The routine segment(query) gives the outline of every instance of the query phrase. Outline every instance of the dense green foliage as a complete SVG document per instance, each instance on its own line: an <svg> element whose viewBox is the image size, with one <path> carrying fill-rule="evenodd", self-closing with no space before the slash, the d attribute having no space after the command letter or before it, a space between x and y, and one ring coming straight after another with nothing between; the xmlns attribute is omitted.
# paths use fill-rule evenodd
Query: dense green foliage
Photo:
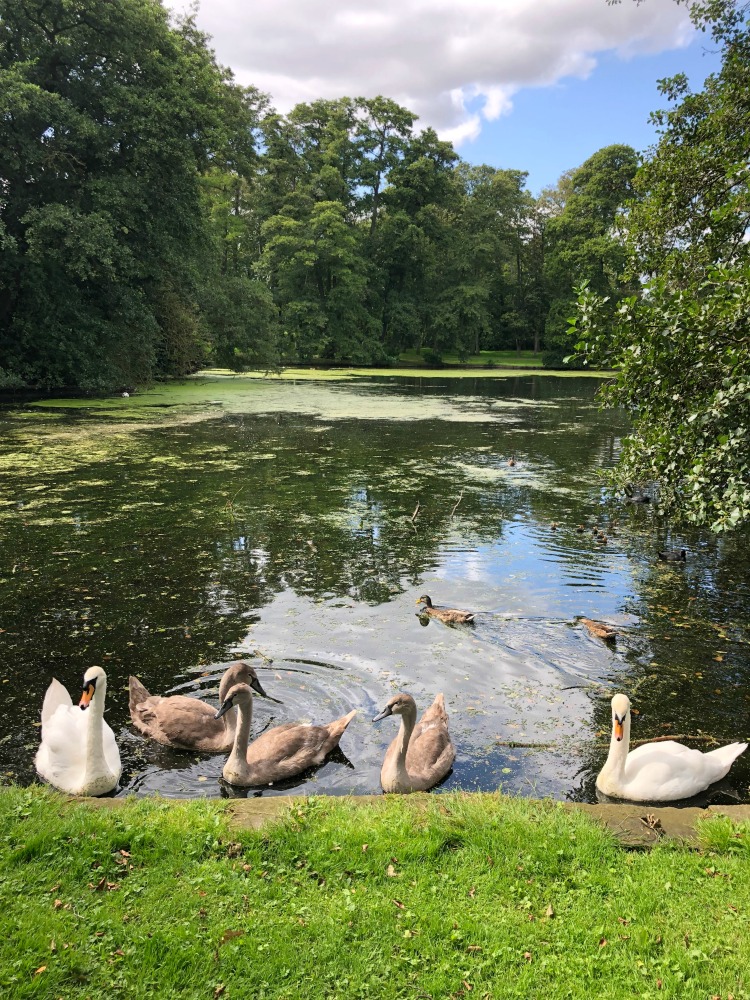
<svg viewBox="0 0 750 1000"><path fill-rule="evenodd" d="M561 212L551 217L546 228L547 250L545 261L545 274L551 302L546 322L547 331L548 357L559 364L573 348L567 321L575 309L574 287L585 281L591 289L613 305L633 288L624 280L625 252L623 241L617 237L624 221L623 206L634 198L633 183L639 160L631 147L614 145L598 151L579 168L564 176L551 203L561 205Z"/></svg>
<svg viewBox="0 0 750 1000"><path fill-rule="evenodd" d="M750 251L747 239L750 208L750 30L744 5L717 1L692 7L693 20L711 34L724 53L721 71L709 77L702 92L691 93L683 76L662 82L662 92L674 103L671 109L654 115L662 133L657 149L635 177L640 197L626 221L631 276L647 275L647 294L623 300L612 323L613 307L592 284L581 293L578 326L584 358L618 369L618 377L605 393L608 403L626 407L634 417L634 432L626 442L617 474L620 483L659 481L659 507L722 532L750 519Z"/></svg>
<svg viewBox="0 0 750 1000"><path fill-rule="evenodd" d="M215 268L200 176L214 164L243 165L254 156L252 138L253 100L220 71L191 19L171 28L165 10L153 0L128 0L114 5L102 0L83 5L39 0L1 1L0 6L0 187L2 254L0 261L0 355L5 381L50 385L113 386L150 377L157 372L181 373L204 361L206 332L198 308L199 293Z"/></svg>
<svg viewBox="0 0 750 1000"><path fill-rule="evenodd" d="M483 997L488 1000L523 996L611 998L639 996L703 1000L710 996L746 997L750 950L745 924L750 895L748 833L718 816L707 824L705 842L722 855L660 846L642 853L626 852L586 816L553 803L474 795L394 797L371 806L334 799L293 800L284 822L257 832L227 827L222 805L205 801L186 804L141 801L96 810L37 789L4 789L0 797L2 936L0 943L0 988L12 997L127 998L344 998Z"/></svg>
<svg viewBox="0 0 750 1000"><path fill-rule="evenodd" d="M280 116L256 90L237 86L216 60L191 16L173 23L159 0L94 0L86 6L61 0L0 0L0 385L112 389L217 363L237 369L319 359L390 364L403 350L425 350L435 364L447 353L464 357L482 350L540 350L547 326L556 345L575 279L603 276L607 292L618 291L619 239L612 224L628 188L635 153L623 146L601 151L576 172L569 199L531 198L521 171L469 166L430 129L416 130L414 114L383 97L313 101Z"/></svg>

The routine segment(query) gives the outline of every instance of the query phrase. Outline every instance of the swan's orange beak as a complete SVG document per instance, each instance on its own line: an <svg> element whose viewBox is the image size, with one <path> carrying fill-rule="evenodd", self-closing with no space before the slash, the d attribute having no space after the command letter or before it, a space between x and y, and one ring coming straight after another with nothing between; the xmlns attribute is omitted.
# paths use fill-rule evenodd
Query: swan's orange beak
<svg viewBox="0 0 750 1000"><path fill-rule="evenodd" d="M623 724L617 717L614 721L614 736L618 742L622 740L623 736Z"/></svg>
<svg viewBox="0 0 750 1000"><path fill-rule="evenodd" d="M81 698L78 706L82 709L87 708L90 703L94 693L95 687L93 683L89 683L84 686Z"/></svg>

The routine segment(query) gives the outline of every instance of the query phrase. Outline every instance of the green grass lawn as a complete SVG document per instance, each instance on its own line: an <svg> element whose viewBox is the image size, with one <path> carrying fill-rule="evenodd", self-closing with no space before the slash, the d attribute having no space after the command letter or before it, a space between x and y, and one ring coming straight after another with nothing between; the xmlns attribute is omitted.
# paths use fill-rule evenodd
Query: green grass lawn
<svg viewBox="0 0 750 1000"><path fill-rule="evenodd" d="M457 353L447 352L442 355L443 362L447 364L461 364L473 367L478 367L490 365L503 368L524 367L542 367L541 353L535 355L532 351L519 351L507 350L505 351L484 351L461 360ZM399 356L399 362L417 367L426 364L420 352L413 350L404 353Z"/></svg>
<svg viewBox="0 0 750 1000"><path fill-rule="evenodd" d="M119 808L94 810L37 788L0 791L0 913L0 996L15 998L243 998L502 998L658 998L746 1000L750 986L750 835L717 817L704 826L702 851L663 846L648 852L626 852L586 816L556 804L482 795L449 795L394 798L363 806L336 799L296 800L284 822L260 832L238 833L227 827L221 802L170 803L140 800Z"/></svg>

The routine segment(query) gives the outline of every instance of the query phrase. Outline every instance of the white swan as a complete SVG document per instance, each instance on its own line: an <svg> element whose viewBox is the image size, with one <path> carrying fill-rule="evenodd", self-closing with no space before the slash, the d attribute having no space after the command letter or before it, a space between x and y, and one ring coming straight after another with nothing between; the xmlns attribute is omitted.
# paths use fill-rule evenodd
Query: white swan
<svg viewBox="0 0 750 1000"><path fill-rule="evenodd" d="M85 672L83 683L83 691L79 706L74 706L68 691L54 678L46 691L42 709L42 741L35 759L36 769L40 776L57 788L74 795L102 795L116 788L121 772L120 756L113 732L103 717L107 682L104 670L96 665Z"/></svg>
<svg viewBox="0 0 750 1000"><path fill-rule="evenodd" d="M618 694L612 698L612 712L613 728L608 757L596 781L597 788L606 796L640 802L662 802L691 798L725 776L736 758L747 748L747 743L733 743L705 753L670 740L645 744L629 752L630 724L630 702L626 695Z"/></svg>

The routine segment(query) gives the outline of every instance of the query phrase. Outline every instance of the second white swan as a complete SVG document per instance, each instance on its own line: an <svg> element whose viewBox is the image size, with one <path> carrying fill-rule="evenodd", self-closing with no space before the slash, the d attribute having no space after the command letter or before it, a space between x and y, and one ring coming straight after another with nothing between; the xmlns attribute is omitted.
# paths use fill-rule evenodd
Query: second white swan
<svg viewBox="0 0 750 1000"><path fill-rule="evenodd" d="M690 798L704 790L727 774L736 758L747 748L748 743L733 743L705 753L670 740L644 744L629 752L631 716L629 699L623 694L616 694L612 700L612 733L608 757L596 781L597 788L607 796L639 802L664 802Z"/></svg>

